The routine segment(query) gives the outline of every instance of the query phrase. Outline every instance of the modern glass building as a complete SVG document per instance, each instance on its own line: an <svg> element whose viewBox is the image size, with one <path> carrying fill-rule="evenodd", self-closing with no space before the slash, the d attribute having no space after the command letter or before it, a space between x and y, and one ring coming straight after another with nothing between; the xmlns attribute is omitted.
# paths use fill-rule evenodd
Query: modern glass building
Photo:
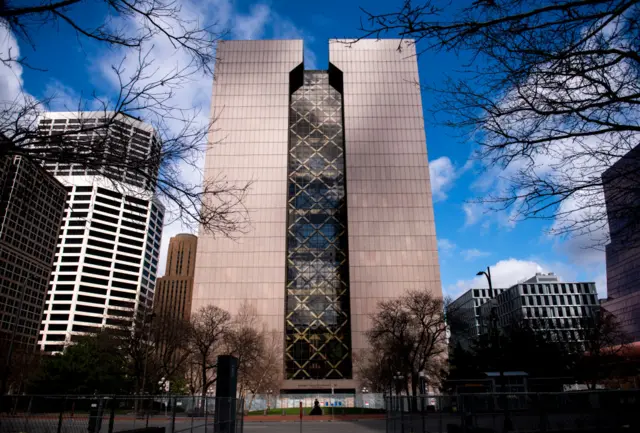
<svg viewBox="0 0 640 433"><path fill-rule="evenodd" d="M252 182L245 204L252 222L248 231L231 240L201 234L198 244L192 311L212 303L236 315L245 304L253 306L265 328L282 336L282 393L342 392L352 393L360 389L353 367L354 356L369 347L365 336L371 315L381 300L396 298L411 289L424 289L441 297L441 290L423 117L414 45L396 40L364 40L348 46L331 40L327 70L304 70L303 41L293 40L268 41L226 41L219 44L211 114L216 121L205 163L205 177L214 178L223 174L227 182L241 184Z"/></svg>

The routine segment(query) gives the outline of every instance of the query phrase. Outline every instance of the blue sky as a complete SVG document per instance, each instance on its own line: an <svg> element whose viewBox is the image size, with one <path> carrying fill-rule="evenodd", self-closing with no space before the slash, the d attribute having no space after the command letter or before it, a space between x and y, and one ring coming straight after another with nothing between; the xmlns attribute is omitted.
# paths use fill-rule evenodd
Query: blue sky
<svg viewBox="0 0 640 433"><path fill-rule="evenodd" d="M425 124L434 198L443 291L453 296L470 287L485 286L484 279L475 276L477 271L491 265L495 286L506 286L528 277L537 271L555 272L565 280L595 281L601 294L605 293L604 256L602 252L584 248L585 240L551 238L544 233L552 221L514 221L508 212L488 212L471 202L493 187L500 173L483 171L480 165L468 160L474 148L455 132L437 124L425 112ZM328 39L359 36L358 28L363 15L358 6L374 11L386 11L401 0L296 2L289 0L265 2L222 0L183 1L186 12L192 12L205 22L214 23L229 30L229 38L242 39L279 38L304 38L306 67L326 69L328 60ZM33 65L47 68L46 72L15 67L11 70L0 68L0 99L12 98L20 85L29 93L39 98L56 96L53 109L76 108L78 96L107 95L113 90L108 67L122 54L117 50L84 41L80 44L71 29L61 25L57 27L44 26L32 37L35 50L23 40L17 40L19 51ZM433 85L442 84L446 74L451 74L461 65L461 60L451 53L427 52L418 58L421 83ZM210 77L203 77L178 94L179 102L208 110L211 81ZM70 12L76 18L96 24L103 22L105 10L84 7ZM17 43L12 36L0 29L0 52ZM167 247L168 237L183 230L179 223L173 223L166 229L163 250ZM433 96L423 91L423 104L426 111L433 103ZM165 63L172 60L157 52L158 62Z"/></svg>

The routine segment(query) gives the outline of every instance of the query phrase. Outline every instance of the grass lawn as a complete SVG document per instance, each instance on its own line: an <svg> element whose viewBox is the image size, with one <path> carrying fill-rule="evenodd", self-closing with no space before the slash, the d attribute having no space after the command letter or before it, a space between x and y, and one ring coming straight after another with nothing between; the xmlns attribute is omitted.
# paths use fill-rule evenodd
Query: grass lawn
<svg viewBox="0 0 640 433"><path fill-rule="evenodd" d="M360 414L371 414L384 413L383 409L354 408L341 407L333 407L333 415ZM299 408L285 408L284 411L285 415L299 415ZM283 415L283 409L273 409L273 408L268 411L267 415ZM322 407L323 415L332 415L331 407ZM254 415L264 415L264 410L259 410L257 411L252 411L248 413L249 416ZM304 416L308 415L312 408L303 408Z"/></svg>

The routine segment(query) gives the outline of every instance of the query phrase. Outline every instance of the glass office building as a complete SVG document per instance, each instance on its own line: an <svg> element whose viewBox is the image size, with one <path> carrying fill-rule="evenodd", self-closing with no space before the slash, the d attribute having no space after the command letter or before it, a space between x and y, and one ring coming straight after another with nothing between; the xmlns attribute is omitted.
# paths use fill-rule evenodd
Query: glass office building
<svg viewBox="0 0 640 433"><path fill-rule="evenodd" d="M219 44L211 114L216 121L205 163L205 177L211 179L223 175L229 184L252 183L244 204L252 221L248 231L229 239L201 234L198 244L192 311L212 303L235 315L249 303L257 314L262 326L282 340L282 380L279 391L287 393L340 392L352 393L360 389L353 367L353 358L368 347L366 336L371 316L380 301L396 298L409 290L422 289L441 297L441 290L423 118L415 51L412 43L395 40L362 40L349 47L335 40L329 43L329 63L326 70L305 70L302 40L280 40L272 41L226 41Z"/></svg>

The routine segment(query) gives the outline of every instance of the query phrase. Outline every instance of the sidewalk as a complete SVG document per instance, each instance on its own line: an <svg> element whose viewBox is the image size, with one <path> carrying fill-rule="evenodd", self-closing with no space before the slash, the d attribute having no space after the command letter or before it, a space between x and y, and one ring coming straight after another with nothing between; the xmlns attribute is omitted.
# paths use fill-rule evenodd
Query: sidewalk
<svg viewBox="0 0 640 433"><path fill-rule="evenodd" d="M304 415L301 422L317 422L348 421L371 420L385 420L385 414L350 414L346 415L318 415L314 416ZM244 417L244 422L299 422L300 418L299 415L251 415Z"/></svg>

